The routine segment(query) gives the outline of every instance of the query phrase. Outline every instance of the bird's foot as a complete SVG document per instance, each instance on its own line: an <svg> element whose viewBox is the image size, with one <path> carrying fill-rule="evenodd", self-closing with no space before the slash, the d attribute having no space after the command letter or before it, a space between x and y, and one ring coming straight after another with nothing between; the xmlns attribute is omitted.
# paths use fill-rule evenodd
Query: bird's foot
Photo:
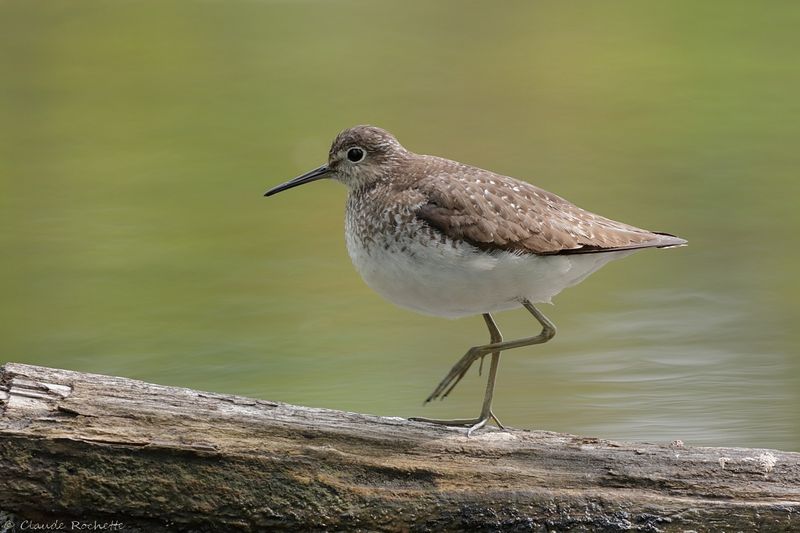
<svg viewBox="0 0 800 533"><path fill-rule="evenodd" d="M468 427L467 436L471 436L473 432L482 428L492 419L500 429L506 429L493 412L490 410L485 414L482 413L480 417L469 419L453 419L449 420L439 419L434 419L422 417L411 417L409 420L449 426Z"/></svg>
<svg viewBox="0 0 800 533"><path fill-rule="evenodd" d="M482 347L474 347L469 350L452 368L431 394L427 398L424 403L427 403L435 399L443 399L447 396L466 374L469 369L474 362L479 359L483 359L487 352L480 349Z"/></svg>

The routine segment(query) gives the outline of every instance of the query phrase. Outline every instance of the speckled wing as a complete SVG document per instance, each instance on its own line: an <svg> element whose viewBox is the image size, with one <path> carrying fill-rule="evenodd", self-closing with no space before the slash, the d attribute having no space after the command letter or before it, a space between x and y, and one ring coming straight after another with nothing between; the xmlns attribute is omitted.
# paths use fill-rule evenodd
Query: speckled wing
<svg viewBox="0 0 800 533"><path fill-rule="evenodd" d="M427 156L428 159L436 159L436 164L426 164L427 170L437 168L437 173L433 175L427 173L415 184L426 200L415 212L417 217L454 240L463 240L483 250L498 250L545 255L587 253L654 247L680 246L687 241L668 234L652 232L605 218L580 208L560 197L528 183L451 161Z"/></svg>

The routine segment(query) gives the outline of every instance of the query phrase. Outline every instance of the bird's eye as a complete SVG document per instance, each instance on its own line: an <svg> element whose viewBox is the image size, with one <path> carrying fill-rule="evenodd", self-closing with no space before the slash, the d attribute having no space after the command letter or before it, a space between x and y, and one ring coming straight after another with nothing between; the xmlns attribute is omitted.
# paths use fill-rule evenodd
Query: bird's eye
<svg viewBox="0 0 800 533"><path fill-rule="evenodd" d="M360 161L364 159L365 153L363 149L357 147L347 150L347 156L348 160L355 163Z"/></svg>

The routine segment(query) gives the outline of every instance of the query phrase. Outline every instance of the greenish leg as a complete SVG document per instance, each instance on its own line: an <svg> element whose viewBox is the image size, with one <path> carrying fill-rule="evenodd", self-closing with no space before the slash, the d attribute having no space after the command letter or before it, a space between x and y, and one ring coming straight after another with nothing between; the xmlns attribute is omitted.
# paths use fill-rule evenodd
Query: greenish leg
<svg viewBox="0 0 800 533"><path fill-rule="evenodd" d="M550 320L546 317L527 300L523 300L522 305L535 317L542 327L541 334L531 337L503 342L501 334L492 316L486 312L483 316L490 333L490 344L473 347L455 365L427 399L425 403L437 398L444 399L453 389L464 376L475 361L491 353L491 359L488 380L480 416L473 419L464 419L444 420L415 417L410 420L446 425L461 426L470 426L468 435L484 426L490 420L494 420L499 427L504 428L492 411L492 403L500 354L503 350L544 343L552 339L556 332L556 328Z"/></svg>

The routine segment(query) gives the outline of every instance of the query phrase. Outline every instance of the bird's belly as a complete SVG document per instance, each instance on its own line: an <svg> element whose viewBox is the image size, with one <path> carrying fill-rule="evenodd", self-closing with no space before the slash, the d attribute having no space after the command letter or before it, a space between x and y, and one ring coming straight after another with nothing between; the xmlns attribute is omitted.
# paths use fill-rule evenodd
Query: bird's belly
<svg viewBox="0 0 800 533"><path fill-rule="evenodd" d="M609 261L633 253L629 251L589 254L541 256L530 254L516 254L503 251L488 253L462 242L391 238L384 241L371 241L367 244L356 236L348 233L346 241L351 259L367 285L392 303L424 314L453 318L483 313L507 310L520 307L522 298L532 302L550 302L553 297L567 287L577 284Z"/></svg>

